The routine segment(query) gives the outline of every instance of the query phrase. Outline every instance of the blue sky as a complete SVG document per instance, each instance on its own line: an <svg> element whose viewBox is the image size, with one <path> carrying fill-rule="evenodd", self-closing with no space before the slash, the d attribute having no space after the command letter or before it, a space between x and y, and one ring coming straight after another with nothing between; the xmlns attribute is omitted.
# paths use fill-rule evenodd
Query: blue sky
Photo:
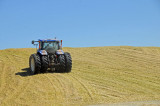
<svg viewBox="0 0 160 106"><path fill-rule="evenodd" d="M31 43L32 40L51 38L56 37L63 40L63 47L83 47L106 46L120 46L124 45L129 46L160 46L160 0L0 0L0 49L13 48L27 48L34 47Z"/></svg>

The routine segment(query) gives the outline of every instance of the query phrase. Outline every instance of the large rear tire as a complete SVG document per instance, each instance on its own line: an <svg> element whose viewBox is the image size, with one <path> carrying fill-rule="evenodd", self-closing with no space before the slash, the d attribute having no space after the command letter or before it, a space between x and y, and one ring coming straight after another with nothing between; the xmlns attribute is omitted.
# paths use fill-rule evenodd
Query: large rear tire
<svg viewBox="0 0 160 106"><path fill-rule="evenodd" d="M59 55L58 57L58 61L60 65L57 67L56 72L62 73L65 72L65 59L64 55Z"/></svg>
<svg viewBox="0 0 160 106"><path fill-rule="evenodd" d="M65 67L66 65L65 72L69 73L70 71L71 73L72 65L72 59L70 53L66 52L64 53L65 59Z"/></svg>
<svg viewBox="0 0 160 106"><path fill-rule="evenodd" d="M48 56L41 56L41 72L44 73L47 71L49 63L48 58Z"/></svg>
<svg viewBox="0 0 160 106"><path fill-rule="evenodd" d="M30 73L31 74L33 75L39 73L41 69L41 63L40 56L37 54L32 54L29 59Z"/></svg>

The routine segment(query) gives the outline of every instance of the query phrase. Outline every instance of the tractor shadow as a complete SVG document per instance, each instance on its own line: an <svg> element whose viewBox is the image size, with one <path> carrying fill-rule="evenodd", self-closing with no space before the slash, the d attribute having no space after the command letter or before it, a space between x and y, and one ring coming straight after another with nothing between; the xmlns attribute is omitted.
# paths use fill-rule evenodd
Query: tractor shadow
<svg viewBox="0 0 160 106"><path fill-rule="evenodd" d="M23 77L32 76L29 71L30 71L30 68L22 68L24 69L20 69L24 72L19 72L15 73L15 75L19 75Z"/></svg>
<svg viewBox="0 0 160 106"><path fill-rule="evenodd" d="M21 77L34 76L34 75L30 74L30 68L25 68L21 69L23 72L18 72L14 74L16 75L20 75ZM48 71L44 73L40 73L36 74L36 75L40 74L53 73L63 73L63 72L49 71Z"/></svg>

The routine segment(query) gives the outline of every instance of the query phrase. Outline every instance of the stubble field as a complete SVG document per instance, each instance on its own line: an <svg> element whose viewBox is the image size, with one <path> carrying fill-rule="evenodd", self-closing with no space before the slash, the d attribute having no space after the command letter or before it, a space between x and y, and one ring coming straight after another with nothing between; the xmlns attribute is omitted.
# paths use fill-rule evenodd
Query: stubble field
<svg viewBox="0 0 160 106"><path fill-rule="evenodd" d="M28 73L29 69L28 61L31 54L35 52L35 49L30 48L16 49L10 49L0 50L0 105L39 105L85 105L104 104L124 102L143 101L147 101L160 100L160 48L156 47L138 47L121 46L117 47L101 47L79 48L63 48L63 51L70 52L72 57L73 62L72 73L54 73L48 72L48 73L32 75L32 76Z"/></svg>

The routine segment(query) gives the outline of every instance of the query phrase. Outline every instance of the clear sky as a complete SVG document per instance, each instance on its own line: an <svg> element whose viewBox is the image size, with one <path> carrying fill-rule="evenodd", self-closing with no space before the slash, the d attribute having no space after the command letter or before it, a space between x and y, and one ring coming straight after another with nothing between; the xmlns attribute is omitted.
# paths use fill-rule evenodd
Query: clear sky
<svg viewBox="0 0 160 106"><path fill-rule="evenodd" d="M51 38L56 37L63 40L63 47L83 47L106 46L120 46L124 45L129 46L160 46L160 0L0 0L0 49L13 48L27 48L34 47L31 43L32 40Z"/></svg>

